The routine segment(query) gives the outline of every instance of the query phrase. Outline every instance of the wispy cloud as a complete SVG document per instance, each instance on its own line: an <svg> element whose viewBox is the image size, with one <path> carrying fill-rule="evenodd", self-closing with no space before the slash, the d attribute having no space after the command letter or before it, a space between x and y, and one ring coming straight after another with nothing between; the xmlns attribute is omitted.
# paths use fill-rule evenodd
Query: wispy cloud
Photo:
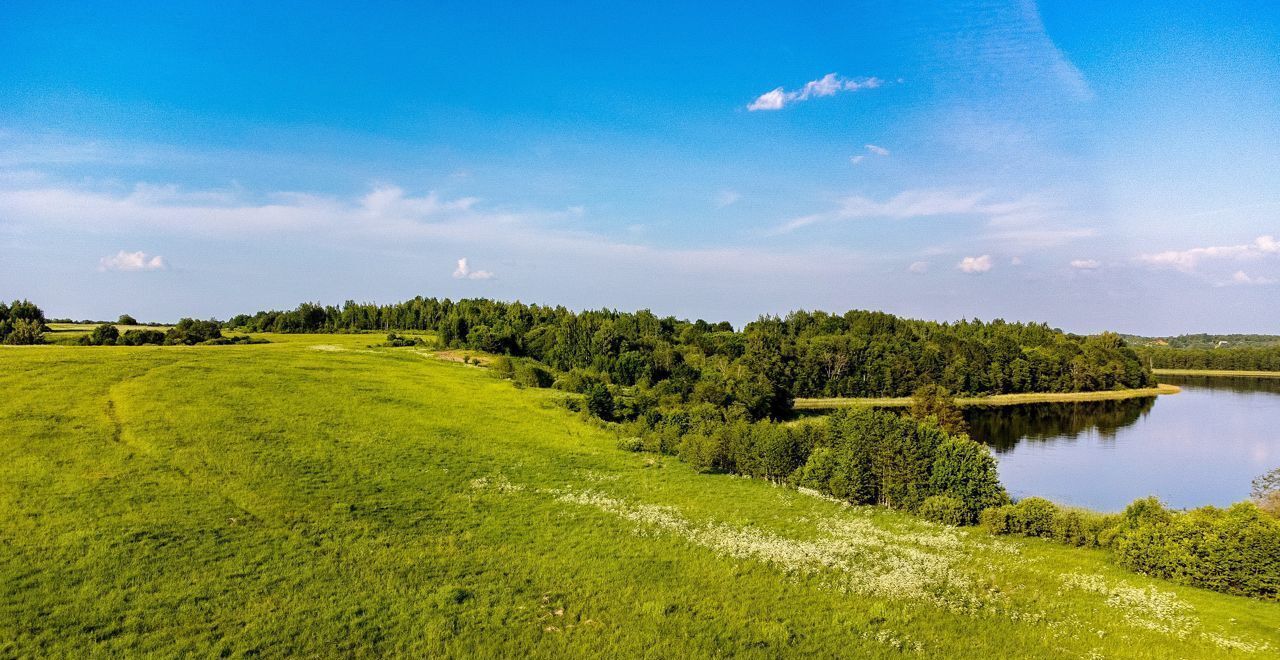
<svg viewBox="0 0 1280 660"><path fill-rule="evenodd" d="M971 274L978 274L987 272L991 270L993 266L992 259L989 255L982 255L977 257L964 257L956 266L960 271Z"/></svg>
<svg viewBox="0 0 1280 660"><path fill-rule="evenodd" d="M147 255L144 251L128 252L121 250L117 254L100 258L98 270L103 271L154 271L167 269L167 264L164 258L158 255Z"/></svg>
<svg viewBox="0 0 1280 660"><path fill-rule="evenodd" d="M722 209L737 203L741 198L741 194L734 190L722 190L717 194L715 202L716 208Z"/></svg>
<svg viewBox="0 0 1280 660"><path fill-rule="evenodd" d="M1280 255L1280 241L1269 235L1257 237L1252 243L1235 245L1199 247L1182 250L1176 250L1140 255L1138 261L1154 267L1172 268L1182 272L1195 272L1200 265L1206 261L1229 260L1237 261L1255 259L1270 255Z"/></svg>
<svg viewBox="0 0 1280 660"><path fill-rule="evenodd" d="M1081 270L1095 270L1101 268L1102 264L1098 260L1090 259L1076 259L1069 262L1069 266L1074 269Z"/></svg>
<svg viewBox="0 0 1280 660"><path fill-rule="evenodd" d="M475 270L471 269L468 259L464 257L457 260L457 264L452 276L456 279L460 279L483 280L492 279L494 276L492 272L485 270Z"/></svg>
<svg viewBox="0 0 1280 660"><path fill-rule="evenodd" d="M915 261L908 266L907 271L916 274L922 274L928 271L930 265L929 262L923 261Z"/></svg>
<svg viewBox="0 0 1280 660"><path fill-rule="evenodd" d="M1277 282L1276 278L1250 276L1242 270L1237 270L1232 276L1227 284L1242 285L1264 285L1273 284Z"/></svg>
<svg viewBox="0 0 1280 660"><path fill-rule="evenodd" d="M808 82L801 89L788 91L782 87L778 87L759 96L746 107L750 111L766 111L779 110L787 106L813 98L833 96L839 92L878 88L884 82L874 77L858 80L844 78L835 73L830 73L822 78Z"/></svg>
<svg viewBox="0 0 1280 660"><path fill-rule="evenodd" d="M880 157L885 157L890 155L889 150L879 146L871 144L866 144L865 149L869 154ZM868 154L864 153L862 154L857 154L850 157L850 162L855 165L859 164L864 161Z"/></svg>

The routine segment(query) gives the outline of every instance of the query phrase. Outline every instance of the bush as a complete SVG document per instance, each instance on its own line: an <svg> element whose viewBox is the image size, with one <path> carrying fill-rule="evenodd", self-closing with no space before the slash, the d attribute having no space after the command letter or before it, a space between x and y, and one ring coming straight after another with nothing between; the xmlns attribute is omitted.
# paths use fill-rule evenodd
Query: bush
<svg viewBox="0 0 1280 660"><path fill-rule="evenodd" d="M522 360L515 365L513 378L515 382L529 387L542 388L550 387L554 380L553 376L550 371L538 364L526 360Z"/></svg>
<svg viewBox="0 0 1280 660"><path fill-rule="evenodd" d="M138 346L150 344L159 345L164 343L165 337L165 333L157 330L129 330L120 335L117 341L117 345L132 346Z"/></svg>
<svg viewBox="0 0 1280 660"><path fill-rule="evenodd" d="M21 318L7 322L7 329L2 343L12 345L31 345L44 343L43 333L45 328L40 321Z"/></svg>
<svg viewBox="0 0 1280 660"><path fill-rule="evenodd" d="M84 345L100 346L117 344L120 334L117 328L112 324L100 324L88 335L81 338L80 343Z"/></svg>
<svg viewBox="0 0 1280 660"><path fill-rule="evenodd" d="M137 319L128 314L122 314L118 317L117 324L122 325L138 325Z"/></svg>
<svg viewBox="0 0 1280 660"><path fill-rule="evenodd" d="M614 399L607 386L600 383L594 383L585 391L586 407L591 414L601 419L608 421L613 418L614 406Z"/></svg>
<svg viewBox="0 0 1280 660"><path fill-rule="evenodd" d="M1244 502L1225 509L1206 507L1182 513L1145 517L1134 527L1125 531L1115 542L1116 558L1121 565L1142 573L1227 593L1273 599L1280 598L1280 521L1264 514L1252 503Z"/></svg>
<svg viewBox="0 0 1280 660"><path fill-rule="evenodd" d="M1059 509L1052 502L1038 497L1028 497L1015 504L988 508L980 513L980 523L992 533L1001 534L1016 534L1040 537L1053 537L1054 521Z"/></svg>
<svg viewBox="0 0 1280 660"><path fill-rule="evenodd" d="M617 447L622 450L632 452L639 452L645 450L644 441L639 437L634 436L630 437L620 438L617 442Z"/></svg>
<svg viewBox="0 0 1280 660"><path fill-rule="evenodd" d="M934 495L925 499L920 506L917 513L928 520L946 525L957 526L969 524L971 520L969 507L961 499L948 495Z"/></svg>
<svg viewBox="0 0 1280 660"><path fill-rule="evenodd" d="M165 343L172 345L182 344L187 345L192 345L220 338L222 334L218 322L210 320L204 321L187 318L183 318L172 328L166 334Z"/></svg>
<svg viewBox="0 0 1280 660"><path fill-rule="evenodd" d="M933 492L948 495L961 502L964 508L964 524L972 524L978 520L979 513L985 509L1009 503L1009 497L999 479L996 460L987 447L962 435L950 438L939 445L931 471L930 482Z"/></svg>

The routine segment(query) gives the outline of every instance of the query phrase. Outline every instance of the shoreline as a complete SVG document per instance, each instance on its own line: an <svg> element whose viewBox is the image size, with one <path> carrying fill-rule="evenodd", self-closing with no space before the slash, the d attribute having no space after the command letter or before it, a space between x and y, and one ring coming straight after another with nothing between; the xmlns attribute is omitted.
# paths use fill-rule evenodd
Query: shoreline
<svg viewBox="0 0 1280 660"><path fill-rule="evenodd" d="M1229 377L1252 378L1280 378L1280 371L1223 370L1170 369L1152 369L1153 375L1176 376Z"/></svg>
<svg viewBox="0 0 1280 660"><path fill-rule="evenodd" d="M984 406L1004 406L1037 403L1062 403L1119 400L1177 394L1182 388L1167 384L1160 384L1151 388L1086 392L1042 393L1025 393L956 398L956 403L961 407ZM906 407L911 405L912 397L834 397L830 398L797 398L794 403L794 410L816 410L852 407Z"/></svg>

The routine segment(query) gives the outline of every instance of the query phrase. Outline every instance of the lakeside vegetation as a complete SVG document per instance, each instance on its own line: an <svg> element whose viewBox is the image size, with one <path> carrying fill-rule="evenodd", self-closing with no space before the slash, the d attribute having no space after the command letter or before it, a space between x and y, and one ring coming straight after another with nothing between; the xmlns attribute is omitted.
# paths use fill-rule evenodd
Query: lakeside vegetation
<svg viewBox="0 0 1280 660"><path fill-rule="evenodd" d="M0 402L0 506L11 512L0 525L0 653L8 655L423 655L450 656L787 655L1055 657L1268 656L1280 647L1277 605L1139 576L1113 564L1107 551L939 525L880 506L857 506L757 480L704 472L660 455L618 451L614 431L587 415L566 410L555 390L515 387L468 363L437 360L423 348L369 348L368 336L269 335L270 344L218 348L136 347L0 349L0 385L13 395Z"/></svg>
<svg viewBox="0 0 1280 660"><path fill-rule="evenodd" d="M1209 371L1280 371L1280 346L1260 347L1191 349L1159 347L1139 347L1135 349L1145 364L1154 369L1167 369Z"/></svg>
<svg viewBox="0 0 1280 660"><path fill-rule="evenodd" d="M1257 371L1190 369L1153 369L1154 375L1205 377L1263 378L1280 378L1280 371Z"/></svg>
<svg viewBox="0 0 1280 660"><path fill-rule="evenodd" d="M1033 393L994 395L977 397L955 397L955 403L961 407L982 406L1008 406L1041 403L1066 403L1096 401L1110 401L1176 394L1181 391L1178 386L1167 384L1159 384L1154 387L1133 389L1086 392L1054 393ZM839 397L835 398L795 399L793 407L798 410L817 410L853 407L904 408L912 405L913 397ZM1154 375L1161 375L1164 371L1156 370Z"/></svg>

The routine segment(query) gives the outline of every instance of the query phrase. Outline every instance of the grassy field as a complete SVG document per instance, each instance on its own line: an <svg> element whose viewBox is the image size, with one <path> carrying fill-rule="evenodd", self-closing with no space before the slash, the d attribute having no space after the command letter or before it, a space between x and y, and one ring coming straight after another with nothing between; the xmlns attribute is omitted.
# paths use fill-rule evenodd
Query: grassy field
<svg viewBox="0 0 1280 660"><path fill-rule="evenodd" d="M1162 369L1152 369L1153 373L1157 375L1180 376L1230 377L1267 378L1280 378L1280 372L1274 371L1221 370Z"/></svg>
<svg viewBox="0 0 1280 660"><path fill-rule="evenodd" d="M1090 392L1009 394L975 397L959 397L955 400L959 406L999 406L1035 403L1055 403L1128 399L1180 393L1180 388L1165 383L1152 388ZM801 398L795 400L795 408L801 410L817 410L850 407L906 407L911 405L912 401L911 397L834 397L832 398Z"/></svg>
<svg viewBox="0 0 1280 660"><path fill-rule="evenodd" d="M611 434L559 406L553 392L515 388L480 367L444 360L413 349L368 349L369 336L270 336L270 344L212 347L0 347L0 512L0 657L138 655L665 657L745 656L940 657L1166 657L1273 656L1280 648L1280 606L1147 579L1112 566L1101 552L941 527L886 510L848 506L759 481L697 473L675 460L619 451Z"/></svg>

